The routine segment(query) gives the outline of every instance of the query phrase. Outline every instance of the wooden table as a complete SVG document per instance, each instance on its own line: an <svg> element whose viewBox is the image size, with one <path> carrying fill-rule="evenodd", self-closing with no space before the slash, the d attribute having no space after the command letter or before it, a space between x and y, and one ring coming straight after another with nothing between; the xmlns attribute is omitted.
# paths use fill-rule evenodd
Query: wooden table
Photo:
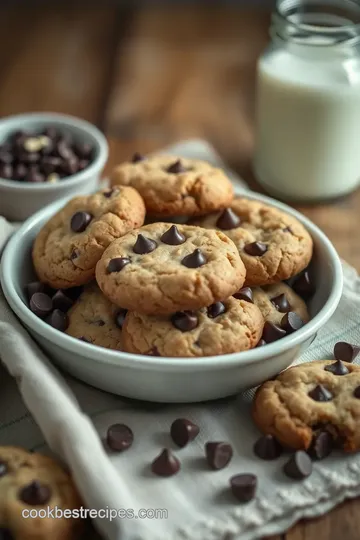
<svg viewBox="0 0 360 540"><path fill-rule="evenodd" d="M256 58L267 42L269 13L203 6L141 8L137 10L100 2L94 5L63 2L59 7L32 6L29 1L25 7L3 7L0 12L0 116L33 110L51 110L80 116L100 126L108 136L111 150L107 170L136 151L147 152L184 137L202 137L209 140L225 160L256 188L251 172L251 158L253 147L253 106ZM360 270L360 250L356 229L360 223L360 191L340 201L309 207L298 207L327 233L343 258ZM321 519L301 522L289 531L271 540L359 540L360 505L357 499L342 505Z"/></svg>

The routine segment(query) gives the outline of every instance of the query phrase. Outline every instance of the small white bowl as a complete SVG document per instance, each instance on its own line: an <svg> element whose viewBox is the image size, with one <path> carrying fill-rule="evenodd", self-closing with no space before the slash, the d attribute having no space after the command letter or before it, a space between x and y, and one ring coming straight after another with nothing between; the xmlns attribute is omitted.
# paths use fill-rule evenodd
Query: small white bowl
<svg viewBox="0 0 360 540"><path fill-rule="evenodd" d="M195 402L224 397L259 384L288 367L293 361L314 339L318 330L324 326L335 310L341 297L343 282L341 262L331 242L312 222L288 206L262 195L239 192L244 196L270 204L289 213L301 221L311 234L315 245L313 264L317 290L310 303L311 321L298 331L274 343L248 351L234 354L199 358L172 358L145 356L119 352L95 346L73 338L56 330L34 315L25 303L24 286L35 278L31 262L31 249L36 234L49 218L63 206L64 200L52 204L28 220L12 237L4 251L1 268L1 283L6 297L11 307L36 340L58 365L80 379L94 386L113 393L129 397L158 402Z"/></svg>
<svg viewBox="0 0 360 540"><path fill-rule="evenodd" d="M31 183L0 178L0 214L10 220L17 221L22 221L49 204L65 197L86 194L97 190L100 176L108 157L108 145L105 137L95 126L83 120L71 116L53 113L28 113L0 119L0 145L4 142L10 134L18 130L28 131L36 133L51 125L57 128L66 135L71 135L78 142L91 144L94 148L94 158L91 164L82 171L54 183Z"/></svg>

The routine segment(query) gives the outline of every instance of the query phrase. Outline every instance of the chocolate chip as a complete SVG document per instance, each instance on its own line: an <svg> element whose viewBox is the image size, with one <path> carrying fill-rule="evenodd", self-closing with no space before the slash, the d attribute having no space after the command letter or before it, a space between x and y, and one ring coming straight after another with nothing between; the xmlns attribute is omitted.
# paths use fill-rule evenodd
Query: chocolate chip
<svg viewBox="0 0 360 540"><path fill-rule="evenodd" d="M205 256L200 249L195 249L194 252L186 256L182 259L181 264L189 268L196 268L200 267L205 264L206 264L207 260Z"/></svg>
<svg viewBox="0 0 360 540"><path fill-rule="evenodd" d="M44 318L52 311L53 307L52 299L46 294L41 292L37 292L32 295L30 299L30 308L33 313L39 317Z"/></svg>
<svg viewBox="0 0 360 540"><path fill-rule="evenodd" d="M347 375L349 372L348 368L345 365L341 360L337 360L337 361L331 364L325 366L324 370L332 373L335 375L340 376Z"/></svg>
<svg viewBox="0 0 360 540"><path fill-rule="evenodd" d="M127 310L125 309L119 309L115 315L115 323L118 328L122 329L125 319L127 312Z"/></svg>
<svg viewBox="0 0 360 540"><path fill-rule="evenodd" d="M275 306L278 311L282 313L286 313L290 311L291 307L287 299L285 294L281 294L271 299L271 303Z"/></svg>
<svg viewBox="0 0 360 540"><path fill-rule="evenodd" d="M288 232L292 234L293 234L292 229L290 227L286 227L281 230L284 232Z"/></svg>
<svg viewBox="0 0 360 540"><path fill-rule="evenodd" d="M60 309L56 309L46 318L46 322L56 329L62 332L64 332L67 328L69 323L67 315L62 311Z"/></svg>
<svg viewBox="0 0 360 540"><path fill-rule="evenodd" d="M235 498L239 501L243 503L251 501L255 497L257 486L257 477L253 474L248 473L244 474L233 475L230 479L230 483L231 491Z"/></svg>
<svg viewBox="0 0 360 540"><path fill-rule="evenodd" d="M110 189L108 190L103 192L103 196L107 198L110 198L114 192L114 189Z"/></svg>
<svg viewBox="0 0 360 540"><path fill-rule="evenodd" d="M217 470L222 469L227 466L231 459L233 455L233 450L230 444L223 442L208 442L205 446L205 452L207 461L209 465L212 469Z"/></svg>
<svg viewBox="0 0 360 540"><path fill-rule="evenodd" d="M312 459L321 460L328 456L332 452L333 446L333 438L328 431L320 431L314 435L311 445L308 452Z"/></svg>
<svg viewBox="0 0 360 540"><path fill-rule="evenodd" d="M297 313L293 312L289 311L291 312L285 314L282 319L281 322L281 327L289 334L294 332L301 328L304 324L304 322Z"/></svg>
<svg viewBox="0 0 360 540"><path fill-rule="evenodd" d="M334 347L334 355L337 360L342 360L351 363L356 358L360 351L360 347L346 342L337 342Z"/></svg>
<svg viewBox="0 0 360 540"><path fill-rule="evenodd" d="M238 292L233 295L235 299L243 300L248 302L253 303L253 293L250 287L243 287L245 288L241 288Z"/></svg>
<svg viewBox="0 0 360 540"><path fill-rule="evenodd" d="M78 170L81 171L85 169L89 164L90 162L89 160L81 159L78 162Z"/></svg>
<svg viewBox="0 0 360 540"><path fill-rule="evenodd" d="M284 466L284 472L289 478L300 480L310 476L312 469L312 462L310 458L306 452L299 450L301 451L296 451L286 464Z"/></svg>
<svg viewBox="0 0 360 540"><path fill-rule="evenodd" d="M261 242L253 242L248 244L244 245L244 250L248 255L253 256L260 256L264 255L267 251L269 247L265 244Z"/></svg>
<svg viewBox="0 0 360 540"><path fill-rule="evenodd" d="M180 467L180 463L176 456L168 449L164 449L155 459L152 463L151 469L153 473L159 476L167 477L171 476L175 474L179 471Z"/></svg>
<svg viewBox="0 0 360 540"><path fill-rule="evenodd" d="M137 254L141 254L142 255L147 254L153 251L157 248L157 243L153 240L140 234L139 234L137 238L136 242L133 247L133 252Z"/></svg>
<svg viewBox="0 0 360 540"><path fill-rule="evenodd" d="M19 492L19 499L26 504L33 506L38 506L46 504L50 500L51 496L51 491L49 487L43 484L36 480L34 480L29 484L21 489Z"/></svg>
<svg viewBox="0 0 360 540"><path fill-rule="evenodd" d="M309 397L318 402L325 402L330 401L334 398L333 397L332 393L326 388L322 385L321 384L316 386L313 390L308 393Z"/></svg>
<svg viewBox="0 0 360 540"><path fill-rule="evenodd" d="M221 229L224 230L229 230L235 228L239 226L241 222L240 218L235 213L231 208L228 208L223 211L219 217L216 222L216 226Z"/></svg>
<svg viewBox="0 0 360 540"><path fill-rule="evenodd" d="M131 263L130 259L126 257L121 257L117 258L111 259L107 267L107 272L109 273L118 272L122 270L125 266Z"/></svg>
<svg viewBox="0 0 360 540"><path fill-rule="evenodd" d="M78 166L78 160L76 157L72 157L64 161L61 167L61 171L66 175L72 175L78 172L79 167Z"/></svg>
<svg viewBox="0 0 360 540"><path fill-rule="evenodd" d="M179 447L184 447L190 442L196 438L200 430L198 426L189 420L183 418L179 418L174 421L171 426L170 433L173 440Z"/></svg>
<svg viewBox="0 0 360 540"><path fill-rule="evenodd" d="M353 394L355 398L360 399L360 386L359 386L356 388L355 389Z"/></svg>
<svg viewBox="0 0 360 540"><path fill-rule="evenodd" d="M224 304L221 302L216 302L208 307L207 310L207 314L209 318L215 318L222 314L226 312L226 308Z"/></svg>
<svg viewBox="0 0 360 540"><path fill-rule="evenodd" d="M61 139L56 146L56 151L59 156L64 160L68 160L72 158L74 154L68 143L68 141L64 139Z"/></svg>
<svg viewBox="0 0 360 540"><path fill-rule="evenodd" d="M27 167L23 164L20 163L15 166L13 172L13 178L16 180L24 180L26 177L28 173L28 171Z"/></svg>
<svg viewBox="0 0 360 540"><path fill-rule="evenodd" d="M67 296L62 290L58 290L54 295L52 298L53 303L53 307L60 310L65 313L66 312L72 307L73 303L74 303L72 299Z"/></svg>
<svg viewBox="0 0 360 540"><path fill-rule="evenodd" d="M6 463L2 461L0 461L0 478L6 475L8 471L8 468Z"/></svg>
<svg viewBox="0 0 360 540"><path fill-rule="evenodd" d="M72 231L79 233L85 231L85 230L91 221L92 219L92 215L87 212L81 211L79 211L74 214L71 219L71 223L70 224Z"/></svg>
<svg viewBox="0 0 360 540"><path fill-rule="evenodd" d="M75 153L80 159L89 160L92 158L93 150L93 148L91 144L85 143L78 143L74 145L74 151Z"/></svg>
<svg viewBox="0 0 360 540"><path fill-rule="evenodd" d="M303 273L296 277L292 285L293 290L303 298L306 299L310 298L314 294L315 290L314 286L311 279L308 271L306 269Z"/></svg>
<svg viewBox="0 0 360 540"><path fill-rule="evenodd" d="M44 182L45 178L44 177L41 173L34 171L29 171L26 176L24 180L27 182L32 183L40 183Z"/></svg>
<svg viewBox="0 0 360 540"><path fill-rule="evenodd" d="M0 163L3 164L9 164L13 163L14 159L14 156L8 151L1 149L0 152Z"/></svg>
<svg viewBox="0 0 360 540"><path fill-rule="evenodd" d="M43 158L41 165L43 172L47 175L51 174L60 169L62 165L62 161L61 158L53 156L49 156Z"/></svg>
<svg viewBox="0 0 360 540"><path fill-rule="evenodd" d="M199 322L197 316L194 312L190 311L184 311L180 312L177 312L171 316L171 321L174 327L183 332L191 331L197 327Z"/></svg>
<svg viewBox="0 0 360 540"><path fill-rule="evenodd" d="M78 249L74 248L71 253L70 255L70 259L73 260L79 257L80 255L80 251Z"/></svg>
<svg viewBox="0 0 360 540"><path fill-rule="evenodd" d="M266 343L264 339L260 339L260 340L256 346L256 348L261 347L265 345L266 345Z"/></svg>
<svg viewBox="0 0 360 540"><path fill-rule="evenodd" d="M121 452L127 449L132 445L134 438L133 432L127 425L123 424L113 424L108 428L107 433L107 443L110 449L112 450Z"/></svg>
<svg viewBox="0 0 360 540"><path fill-rule="evenodd" d="M146 159L143 155L137 152L135 152L132 158L132 162L135 163L142 161Z"/></svg>
<svg viewBox="0 0 360 540"><path fill-rule="evenodd" d="M273 435L268 434L259 438L255 443L253 448L254 452L260 459L267 460L272 460L276 459L281 455L283 450L281 445Z"/></svg>
<svg viewBox="0 0 360 540"><path fill-rule="evenodd" d="M162 357L161 356L161 355L159 351L155 345L147 354L150 356Z"/></svg>
<svg viewBox="0 0 360 540"><path fill-rule="evenodd" d="M268 321L266 321L264 327L263 331L262 338L266 343L271 343L280 339L286 335L286 331L282 328L279 326Z"/></svg>
<svg viewBox="0 0 360 540"><path fill-rule="evenodd" d="M183 244L186 240L185 236L181 233L179 231L176 225L172 225L161 237L161 241L166 244L169 245L178 245Z"/></svg>
<svg viewBox="0 0 360 540"><path fill-rule="evenodd" d="M39 162L41 156L40 155L38 152L32 152L28 153L23 153L18 156L19 162L23 162L25 164L35 164Z"/></svg>
<svg viewBox="0 0 360 540"><path fill-rule="evenodd" d="M92 324L96 326L101 327L105 326L105 322L103 320L99 319L92 321Z"/></svg>
<svg viewBox="0 0 360 540"><path fill-rule="evenodd" d="M177 160L167 168L167 172L175 174L177 174L185 172L186 170L182 164L180 160Z"/></svg>
<svg viewBox="0 0 360 540"><path fill-rule="evenodd" d="M5 179L12 179L13 173L13 168L11 164L3 164L1 165L0 166L0 177L4 178Z"/></svg>
<svg viewBox="0 0 360 540"><path fill-rule="evenodd" d="M25 289L28 299L29 299L36 293L43 293L47 290L45 284L38 281L36 281L30 283L26 285Z"/></svg>
<svg viewBox="0 0 360 540"><path fill-rule="evenodd" d="M14 540L14 538L12 534L9 529L2 527L0 527L0 540Z"/></svg>

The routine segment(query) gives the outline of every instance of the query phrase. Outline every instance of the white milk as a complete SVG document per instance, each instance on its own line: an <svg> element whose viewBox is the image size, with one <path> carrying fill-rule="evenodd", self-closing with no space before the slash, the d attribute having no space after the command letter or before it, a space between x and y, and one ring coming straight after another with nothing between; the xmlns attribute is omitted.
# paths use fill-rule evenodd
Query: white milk
<svg viewBox="0 0 360 540"><path fill-rule="evenodd" d="M325 55L316 47L305 47L307 56L295 54L290 48L275 49L260 59L258 66L257 109L257 127L254 171L259 181L271 192L280 196L301 200L313 200L339 196L354 190L360 183L360 61L356 58L351 59L337 58L334 51Z"/></svg>

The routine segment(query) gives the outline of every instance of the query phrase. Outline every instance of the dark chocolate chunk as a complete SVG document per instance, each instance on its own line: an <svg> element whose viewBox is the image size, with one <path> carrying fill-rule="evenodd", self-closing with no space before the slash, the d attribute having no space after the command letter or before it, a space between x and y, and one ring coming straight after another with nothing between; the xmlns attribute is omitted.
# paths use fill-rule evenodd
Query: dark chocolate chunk
<svg viewBox="0 0 360 540"><path fill-rule="evenodd" d="M233 475L230 479L230 483L231 491L235 498L239 501L244 503L251 501L255 497L257 486L257 477L253 474L248 473L244 474Z"/></svg>
<svg viewBox="0 0 360 540"><path fill-rule="evenodd" d="M233 295L235 299L243 300L248 302L253 303L253 295L252 291L250 287L243 287L245 288L241 288L238 292Z"/></svg>
<svg viewBox="0 0 360 540"><path fill-rule="evenodd" d="M28 171L27 167L23 164L19 163L14 167L13 174L13 179L18 180L24 180L26 177L28 173Z"/></svg>
<svg viewBox="0 0 360 540"><path fill-rule="evenodd" d="M46 504L50 500L51 496L51 490L47 485L43 484L36 480L34 480L29 484L21 489L18 495L20 500L26 504L33 506L38 506Z"/></svg>
<svg viewBox="0 0 360 540"><path fill-rule="evenodd" d="M144 156L137 152L135 152L132 158L132 162L135 163L142 161L146 159Z"/></svg>
<svg viewBox="0 0 360 540"><path fill-rule="evenodd" d="M301 480L311 475L312 469L312 462L309 456L306 452L299 450L301 451L296 451L286 464L284 466L284 473L289 477L293 479Z"/></svg>
<svg viewBox="0 0 360 540"><path fill-rule="evenodd" d="M286 313L290 312L291 308L291 307L287 299L285 294L281 294L271 299L271 303L275 306L278 311L282 313Z"/></svg>
<svg viewBox="0 0 360 540"><path fill-rule="evenodd" d="M201 250L197 248L194 252L186 256L182 259L181 264L189 268L196 268L200 267L205 264L206 264L207 260Z"/></svg>
<svg viewBox="0 0 360 540"><path fill-rule="evenodd" d="M82 211L78 211L80 212L77 212L72 216L70 225L72 230L73 231L77 233L84 232L87 227L91 221L92 219L92 215L87 212Z"/></svg>
<svg viewBox="0 0 360 540"><path fill-rule="evenodd" d="M78 143L74 145L74 151L75 153L80 159L89 160L92 158L93 148L94 147L90 144L86 143Z"/></svg>
<svg viewBox="0 0 360 540"><path fill-rule="evenodd" d="M306 269L303 273L296 277L292 285L293 290L303 298L306 299L310 298L314 294L315 290L314 286L310 277L309 273Z"/></svg>
<svg viewBox="0 0 360 540"><path fill-rule="evenodd" d="M226 308L224 304L221 302L216 302L208 307L207 310L207 314L209 318L215 318L222 314L226 312Z"/></svg>
<svg viewBox="0 0 360 540"><path fill-rule="evenodd" d="M289 311L291 312L285 314L282 319L281 322L281 326L288 334L292 333L301 328L304 324L304 322L297 313L293 312Z"/></svg>
<svg viewBox="0 0 360 540"><path fill-rule="evenodd" d="M231 445L225 442L208 442L205 446L205 452L207 461L209 465L212 469L217 470L222 469L227 466L231 459L233 455L233 450Z"/></svg>
<svg viewBox="0 0 360 540"><path fill-rule="evenodd" d="M166 244L169 245L178 245L183 244L186 240L185 236L181 233L179 231L176 225L172 225L161 237L161 241Z"/></svg>
<svg viewBox="0 0 360 540"><path fill-rule="evenodd" d="M8 471L8 468L6 463L2 461L0 461L0 478L6 475Z"/></svg>
<svg viewBox="0 0 360 540"><path fill-rule="evenodd" d="M261 242L253 242L248 244L244 245L244 250L248 255L253 256L260 256L264 255L267 251L269 247L265 244Z"/></svg>
<svg viewBox="0 0 360 540"><path fill-rule="evenodd" d="M127 312L127 310L125 309L120 309L116 312L115 317L115 322L117 326L117 327L121 329L124 323Z"/></svg>
<svg viewBox="0 0 360 540"><path fill-rule="evenodd" d="M47 175L54 173L56 171L62 166L62 162L61 158L53 156L47 156L43 158L41 165L43 172Z"/></svg>
<svg viewBox="0 0 360 540"><path fill-rule="evenodd" d="M174 421L171 426L170 433L173 440L179 447L184 447L190 442L196 438L200 430L198 426L189 420L184 418L179 418Z"/></svg>
<svg viewBox="0 0 360 540"><path fill-rule="evenodd" d="M107 271L108 273L117 272L121 271L126 265L130 264L131 260L129 258L125 257L121 257L117 258L111 259L107 267Z"/></svg>
<svg viewBox="0 0 360 540"><path fill-rule="evenodd" d="M334 443L333 438L328 431L322 430L324 431L317 432L314 436L310 447L308 452L312 459L321 460L325 458L332 452Z"/></svg>
<svg viewBox="0 0 360 540"><path fill-rule="evenodd" d="M72 299L67 296L63 291L59 289L54 295L52 298L53 303L53 307L60 310L65 313L66 312L72 307L73 303L74 303Z"/></svg>
<svg viewBox="0 0 360 540"><path fill-rule="evenodd" d="M280 339L286 335L286 331L282 328L279 326L268 321L266 321L264 327L263 331L262 338L266 343L271 343L279 339Z"/></svg>
<svg viewBox="0 0 360 540"><path fill-rule="evenodd" d="M134 253L143 255L149 253L153 251L157 248L157 243L153 240L141 234L139 234L133 248Z"/></svg>
<svg viewBox="0 0 360 540"><path fill-rule="evenodd" d="M353 394L355 398L360 399L360 386L359 386L356 388L355 389Z"/></svg>
<svg viewBox="0 0 360 540"><path fill-rule="evenodd" d="M110 449L112 450L121 452L127 449L132 445L134 438L133 432L127 425L123 424L113 424L108 428L107 433L107 443Z"/></svg>
<svg viewBox="0 0 360 540"><path fill-rule="evenodd" d="M348 368L345 365L341 360L338 360L334 362L334 363L326 365L324 369L329 372L333 373L335 375L340 376L347 375L349 372Z"/></svg>
<svg viewBox="0 0 360 540"><path fill-rule="evenodd" d="M322 385L318 385L312 390L308 393L309 397L318 402L325 402L330 401L334 398L333 397L332 393L326 388Z"/></svg>
<svg viewBox="0 0 360 540"><path fill-rule="evenodd" d="M78 166L78 159L74 156L64 161L61 167L61 171L66 175L72 175L78 172L79 167Z"/></svg>
<svg viewBox="0 0 360 540"><path fill-rule="evenodd" d="M36 281L28 284L27 284L25 288L28 299L29 299L36 293L44 293L46 290L46 285L38 281Z"/></svg>
<svg viewBox="0 0 360 540"><path fill-rule="evenodd" d="M56 329L62 332L64 332L67 328L69 323L67 315L62 311L60 309L56 309L46 318L46 322Z"/></svg>
<svg viewBox="0 0 360 540"><path fill-rule="evenodd" d="M183 166L180 160L177 160L167 168L167 171L170 173L177 174L185 172L186 170Z"/></svg>
<svg viewBox="0 0 360 540"><path fill-rule="evenodd" d="M199 322L196 313L189 311L183 311L181 312L177 312L171 316L171 321L174 327L183 332L191 331L197 327Z"/></svg>
<svg viewBox="0 0 360 540"><path fill-rule="evenodd" d="M356 358L360 351L360 347L356 345L345 342L337 342L334 347L334 355L337 360L342 360L351 363Z"/></svg>
<svg viewBox="0 0 360 540"><path fill-rule="evenodd" d="M220 229L225 230L230 230L239 226L241 222L240 218L235 213L231 208L228 208L223 211L219 217L216 222L216 226Z"/></svg>
<svg viewBox="0 0 360 540"><path fill-rule="evenodd" d="M63 138L57 143L56 147L56 151L59 156L64 160L68 160L72 158L74 154L70 146L69 147L68 141Z"/></svg>
<svg viewBox="0 0 360 540"><path fill-rule="evenodd" d="M278 458L282 453L283 449L281 445L273 435L268 434L259 438L255 443L253 448L254 452L260 459L267 460L273 460Z"/></svg>
<svg viewBox="0 0 360 540"><path fill-rule="evenodd" d="M152 463L151 469L153 473L159 476L167 477L171 476L175 474L179 471L180 467L180 463L176 456L168 449L164 449L155 459Z"/></svg>
<svg viewBox="0 0 360 540"><path fill-rule="evenodd" d="M37 292L32 295L30 299L30 308L33 313L39 317L44 318L52 311L53 307L52 299L46 294L41 292Z"/></svg>

